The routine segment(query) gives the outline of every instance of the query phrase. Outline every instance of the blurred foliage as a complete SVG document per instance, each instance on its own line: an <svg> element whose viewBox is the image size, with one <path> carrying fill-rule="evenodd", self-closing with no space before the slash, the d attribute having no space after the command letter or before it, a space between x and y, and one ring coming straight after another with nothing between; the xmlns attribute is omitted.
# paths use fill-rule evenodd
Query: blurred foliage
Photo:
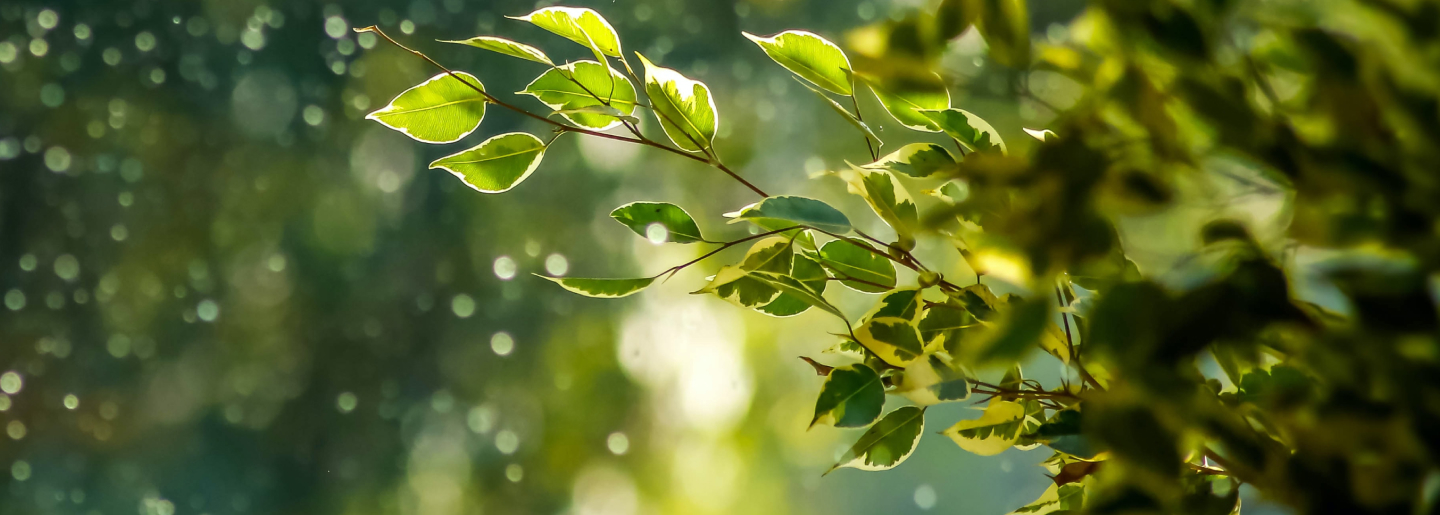
<svg viewBox="0 0 1440 515"><path fill-rule="evenodd" d="M0 373L4 513L507 513L894 512L964 505L963 511L1223 514L1245 512L1431 513L1437 500L1437 288L1440 4L1424 0L1037 2L1019 0L865 1L601 2L579 11L511 1L476 7L454 0L331 4L141 0L130 4L0 5ZM385 41L380 30L469 75L447 75ZM469 142L466 150L417 144L364 118L368 115L425 143ZM531 276L533 271L580 295L633 299L586 302ZM1015 457L1044 468L1011 470Z"/></svg>

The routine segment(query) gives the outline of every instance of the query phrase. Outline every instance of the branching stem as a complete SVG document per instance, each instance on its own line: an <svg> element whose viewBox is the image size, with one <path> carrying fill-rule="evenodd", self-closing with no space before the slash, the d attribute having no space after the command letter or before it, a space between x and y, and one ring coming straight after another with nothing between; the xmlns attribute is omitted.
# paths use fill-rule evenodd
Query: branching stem
<svg viewBox="0 0 1440 515"><path fill-rule="evenodd" d="M615 135L583 128L555 121L501 100L480 87L465 80L453 71L421 52L412 49L396 41L376 26L354 29L359 33L369 32L377 34L388 42L419 57L482 95L489 102L531 118L554 126L561 131L578 133L596 137L648 146L669 152L717 168L762 197L769 198L768 194L740 176L707 153L703 156L694 154L663 144L642 136L634 138Z"/></svg>

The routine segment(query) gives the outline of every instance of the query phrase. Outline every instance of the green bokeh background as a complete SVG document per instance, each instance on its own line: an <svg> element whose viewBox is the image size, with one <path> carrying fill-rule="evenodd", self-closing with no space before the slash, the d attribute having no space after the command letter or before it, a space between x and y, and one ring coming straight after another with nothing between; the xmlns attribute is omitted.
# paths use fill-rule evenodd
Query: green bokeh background
<svg viewBox="0 0 1440 515"><path fill-rule="evenodd" d="M820 381L796 356L816 355L833 343L831 321L816 313L775 321L690 292L721 263L717 261L624 301L574 297L530 273L620 277L656 271L699 255L699 246L654 246L605 216L614 207L636 200L672 201L695 213L707 235L730 238L747 234L717 217L756 199L714 169L659 152L567 134L529 180L505 195L482 195L424 164L496 134L522 130L544 135L547 127L494 107L477 133L455 145L428 147L362 119L398 93L434 74L422 61L348 29L373 23L450 66L477 74L493 92L517 91L543 70L532 63L433 41L492 33L536 44L560 61L587 58L585 49L504 15L524 15L534 2L437 0L339 2L19 0L0 5L0 348L0 371L13 371L23 383L0 401L0 514L345 514L1002 513L1033 500L1049 482L1037 466L1045 451L971 456L935 432L979 412L957 404L933 407L917 454L895 470L879 473L844 470L820 477L858 431L806 427ZM843 42L847 30L928 4L914 1L788 0L578 0L567 4L596 8L620 30L625 46L710 85L722 112L719 150L731 167L769 191L819 196L858 216L867 209L837 181L808 179L809 173L868 158L859 136L739 34L806 28ZM986 62L976 37L954 42L943 60L956 104L988 118L1015 146L1027 144L1020 127L1040 127L1055 114L1006 92L1006 71ZM1031 4L1034 36L1060 38L1081 2L1055 0ZM1037 89L1062 106L1075 86L1041 81ZM834 295L848 313L862 312L868 297L848 292ZM921 248L934 262L960 266L946 249ZM876 121L882 135L902 133L892 120ZM887 231L867 214L859 224L876 234ZM1030 375L1049 381L1059 371L1037 367ZM864 109L881 119L878 103L866 97ZM532 98L512 97L519 104L543 110ZM1161 244L1154 260L1172 259Z"/></svg>

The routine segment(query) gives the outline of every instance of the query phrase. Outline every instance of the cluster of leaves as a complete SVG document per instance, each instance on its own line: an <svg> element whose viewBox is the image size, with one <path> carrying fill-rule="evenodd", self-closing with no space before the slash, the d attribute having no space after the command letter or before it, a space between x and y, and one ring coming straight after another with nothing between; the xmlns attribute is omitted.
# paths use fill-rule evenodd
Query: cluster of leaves
<svg viewBox="0 0 1440 515"><path fill-rule="evenodd" d="M1242 483L1304 511L1415 513L1435 508L1423 486L1440 460L1440 362L1433 285L1440 262L1440 180L1440 68L1434 60L1440 39L1435 2L1334 2L1374 20L1378 29L1358 33L1294 6L1264 7L1225 1L1096 1L1071 26L1083 38L1032 46L1026 4L1020 0L944 0L937 9L859 29L856 61L822 36L798 30L748 38L857 130L872 161L825 174L845 181L897 235L891 243L858 231L845 214L818 199L769 195L725 166L714 146L719 118L709 87L639 56L644 79L630 66L615 30L594 10L550 6L520 18L590 49L596 60L557 65L538 48L489 35L457 42L549 66L525 91L552 111L536 115L489 94L477 77L449 70L401 95L370 117L423 142L457 142L478 127L488 104L515 110L555 128L549 141L527 133L503 134L433 163L482 193L506 192L535 171L551 141L569 132L649 146L714 166L763 198L724 216L753 225L757 234L731 241L707 240L690 214L672 203L639 202L616 208L611 217L655 243L719 245L699 258L650 277L619 279L548 278L573 293L602 298L624 297L734 246L750 246L741 261L719 269L698 291L777 318L817 309L836 317L840 340L830 353L847 364L831 366L806 358L824 378L811 424L869 428L834 468L888 469L907 459L922 434L928 405L979 400L985 412L941 432L961 447L982 456L1047 445L1053 486L1020 513L1235 513ZM1283 253L1256 240L1242 223L1216 220L1203 231L1209 279L1181 292L1161 286L1126 257L1113 224L1118 217L1160 209L1172 202L1174 177L1206 174L1215 155L1242 160L1257 172L1256 185L1291 192L1296 217L1284 246L1361 249L1369 254L1323 270L1344 292L1353 312L1340 315L1293 297ZM1024 130L1040 142L1026 155L1011 154L999 131L973 113L954 107L943 79L933 72L946 43L973 25L996 64L1052 72L1088 87L1081 99L1047 130ZM1031 293L997 296L986 284L956 285L911 253L919 236L948 242L977 275L997 275ZM958 152L933 143L909 143L882 157L883 142L863 119L856 96L867 88L905 129L949 136ZM1024 377L1018 363L1035 350L1066 365L1071 379L1051 388ZM825 298L830 283L878 297L873 309L853 321ZM923 181L942 207L922 215L904 182ZM651 139L639 129L642 109L655 116L665 139ZM900 285L896 267L914 271L916 285ZM903 397L908 404L884 413L887 396ZM1213 359L1221 371L1207 376L1198 363ZM998 382L981 381L983 371L1006 371ZM1387 41L1383 51L1354 42ZM602 131L623 126L629 137Z"/></svg>

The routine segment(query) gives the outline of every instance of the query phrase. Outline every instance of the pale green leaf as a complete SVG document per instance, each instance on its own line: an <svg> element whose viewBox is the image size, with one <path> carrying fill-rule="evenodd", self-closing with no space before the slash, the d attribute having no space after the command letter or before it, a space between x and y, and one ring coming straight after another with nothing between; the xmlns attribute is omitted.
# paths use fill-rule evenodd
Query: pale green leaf
<svg viewBox="0 0 1440 515"><path fill-rule="evenodd" d="M896 283L896 271L892 261L866 242L852 239L830 241L820 249L819 256L822 264L834 272L840 278L842 284L857 291L868 293L881 293L893 289Z"/></svg>
<svg viewBox="0 0 1440 515"><path fill-rule="evenodd" d="M850 191L863 197L878 216L895 230L900 240L913 242L914 235L919 227L918 208L909 193L893 174L886 170L854 167L855 174L849 179Z"/></svg>
<svg viewBox="0 0 1440 515"><path fill-rule="evenodd" d="M934 121L947 134L971 151L985 151L997 146L1002 153L1007 152L1007 147L998 133L988 122L970 112L955 108L941 110L922 110L918 112Z"/></svg>
<svg viewBox="0 0 1440 515"><path fill-rule="evenodd" d="M1022 128L1023 131L1034 138L1042 142L1058 137L1052 130L1048 129L1039 130L1026 128Z"/></svg>
<svg viewBox="0 0 1440 515"><path fill-rule="evenodd" d="M657 242L690 243L705 241L694 219L683 209L673 204L660 202L634 202L615 209L609 216L623 224L642 237L653 238L652 232L662 227L664 237ZM652 230L651 226L658 224L658 228Z"/></svg>
<svg viewBox="0 0 1440 515"><path fill-rule="evenodd" d="M928 177L937 173L948 173L956 171L958 167L957 161L951 153L941 145L930 143L915 143L906 145L898 150L862 167L867 169L884 170L917 178Z"/></svg>
<svg viewBox="0 0 1440 515"><path fill-rule="evenodd" d="M483 92L483 84L474 76L461 72L456 72L457 77L442 73L400 94L385 107L370 114L366 117L421 142L439 144L456 142L472 133L480 125L485 113L487 99L477 88Z"/></svg>
<svg viewBox="0 0 1440 515"><path fill-rule="evenodd" d="M430 169L442 169L451 173L475 190L485 193L499 193L510 190L524 180L539 166L546 149L546 144L534 136L527 133L509 133L495 136L468 150L440 159L430 164Z"/></svg>
<svg viewBox="0 0 1440 515"><path fill-rule="evenodd" d="M571 40L604 55L614 57L622 57L620 40L614 28L599 13L587 8L559 7L545 7L524 16L510 18L529 22L541 28Z"/></svg>
<svg viewBox="0 0 1440 515"><path fill-rule="evenodd" d="M718 126L718 114L708 86L685 77L674 70L657 66L642 55L637 53L645 68L646 80L645 88L664 132L680 148L688 151L697 152L711 148Z"/></svg>
<svg viewBox="0 0 1440 515"><path fill-rule="evenodd" d="M963 420L941 433L953 439L961 448L978 455L987 456L999 454L1012 446L1020 436L1025 424L1026 413L1024 407L1018 403L997 399L992 400L979 419Z"/></svg>
<svg viewBox="0 0 1440 515"><path fill-rule="evenodd" d="M442 41L440 42L466 45L522 59L553 66L553 63L544 52L532 46L503 38L487 36L480 36L465 40L451 41Z"/></svg>
<svg viewBox="0 0 1440 515"><path fill-rule="evenodd" d="M636 92L632 84L620 73L595 61L585 60L550 69L538 77L519 93L533 96L577 125L594 130L604 130L620 124L623 117L627 117L633 113L636 107Z"/></svg>
<svg viewBox="0 0 1440 515"><path fill-rule="evenodd" d="M922 76L929 80L917 80L908 77L904 80L895 80L885 83L875 80L867 80L866 82L888 113L904 126L910 129L925 132L940 132L940 127L932 120L918 111L925 110L942 110L950 107L951 98L944 82L938 74L931 72Z"/></svg>
<svg viewBox="0 0 1440 515"><path fill-rule="evenodd" d="M762 37L747 33L743 33L745 37L756 43L776 62L797 75L826 90L837 94L849 96L853 94L853 84L850 76L851 66L846 55L838 46L822 37L806 31L789 30L770 37Z"/></svg>
<svg viewBox="0 0 1440 515"><path fill-rule="evenodd" d="M743 220L752 222L764 228L775 230L790 226L803 225L838 234L849 233L852 229L850 222L844 214L822 201L798 196L773 196L724 216L734 219L731 223Z"/></svg>
<svg viewBox="0 0 1440 515"><path fill-rule="evenodd" d="M885 399L885 392L879 375L871 368L863 364L855 364L836 368L830 372L817 399L813 417L810 427L818 425L832 425L836 427L863 427L872 423L880 416Z"/></svg>
<svg viewBox="0 0 1440 515"><path fill-rule="evenodd" d="M551 277L536 275L558 284L565 289L574 293L594 298L620 298L635 294L649 286L657 279L653 278L617 279L571 278Z"/></svg>
<svg viewBox="0 0 1440 515"><path fill-rule="evenodd" d="M843 467L847 467L870 471L890 469L900 464L912 454L923 432L925 408L906 406L892 411L868 430L834 466L827 473Z"/></svg>

